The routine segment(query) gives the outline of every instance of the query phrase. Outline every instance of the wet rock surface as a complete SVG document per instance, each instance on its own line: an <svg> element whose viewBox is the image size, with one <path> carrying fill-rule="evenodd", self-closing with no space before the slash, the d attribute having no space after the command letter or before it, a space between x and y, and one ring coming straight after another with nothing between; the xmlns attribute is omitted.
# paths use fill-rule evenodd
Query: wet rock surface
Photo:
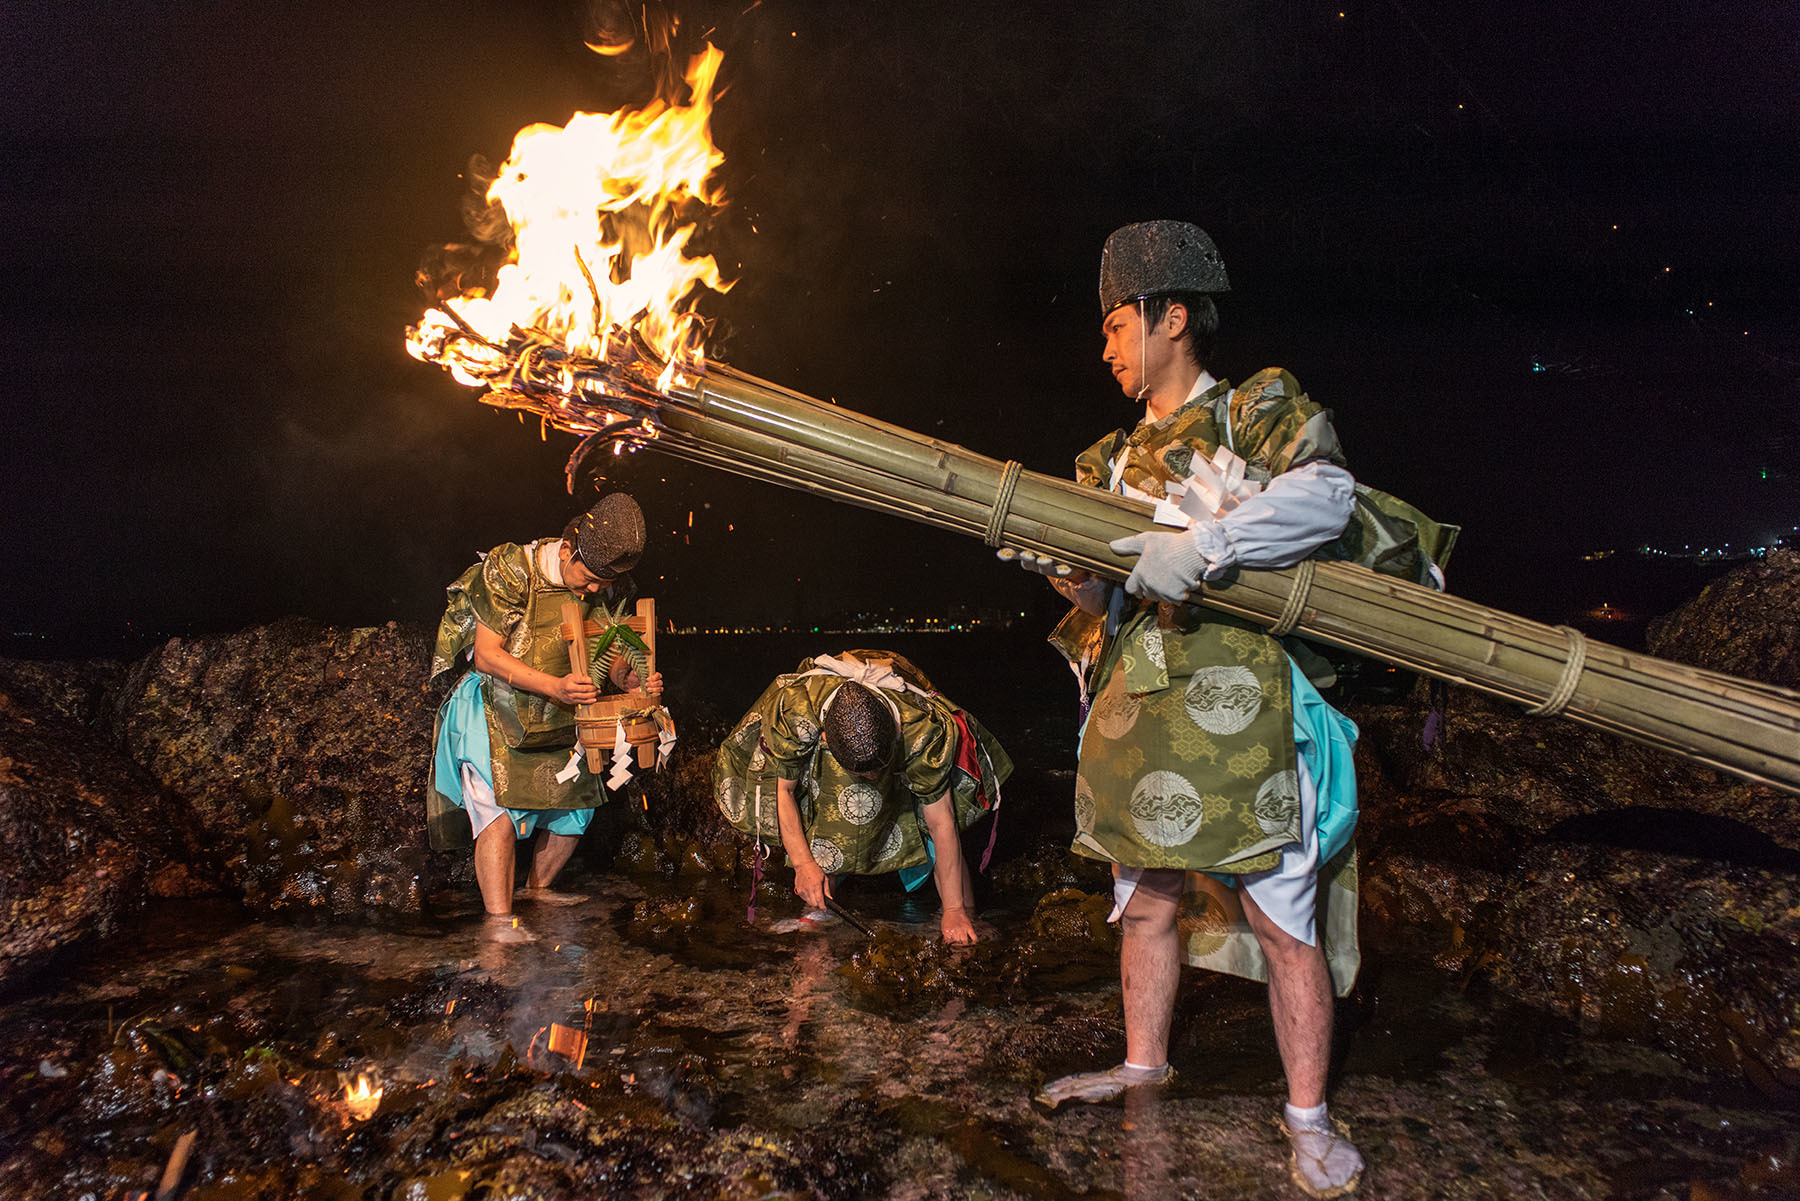
<svg viewBox="0 0 1800 1201"><path fill-rule="evenodd" d="M1648 649L1656 656L1800 690L1800 550L1774 550L1764 559L1734 570L1672 613L1652 623L1646 634Z"/></svg>
<svg viewBox="0 0 1800 1201"><path fill-rule="evenodd" d="M1800 995L1800 879L1792 863L1782 868L1722 867L1702 859L1625 848L1553 843L1536 848L1520 862L1520 886L1499 908L1496 921L1480 937L1495 983L1506 992L1593 1028L1662 1045L1697 1067L1742 1077L1773 1096L1800 1097L1800 1031L1794 1023L1794 998Z"/></svg>
<svg viewBox="0 0 1800 1201"><path fill-rule="evenodd" d="M91 732L107 733L111 730L114 700L128 669L125 664L108 660L73 661L0 659L0 689L13 705L30 713L77 723Z"/></svg>
<svg viewBox="0 0 1800 1201"><path fill-rule="evenodd" d="M1363 819L1358 830L1364 939L1420 949L1465 984L1476 981L1528 1004L1662 1048L1697 1070L1736 1075L1777 1096L1794 1096L1800 1017L1790 999L1800 993L1800 926L1794 919L1800 860L1800 824L1791 795L1731 780L1563 724L1553 725L1452 693L1447 742L1434 754L1417 748L1422 706L1352 711L1364 730L1359 759ZM1569 766L1574 761L1595 765L1585 778Z"/></svg>
<svg viewBox="0 0 1800 1201"><path fill-rule="evenodd" d="M1568 722L1527 717L1520 708L1451 688L1439 745L1423 746L1428 691L1421 686L1407 703L1354 705L1348 710L1363 731L1357 752L1363 816L1358 830L1365 937L1418 947L1463 981L1493 988L1528 1004L1659 1047L1695 1069L1737 1077L1774 1096L1795 1095L1800 941L1795 905L1800 876L1800 808L1791 794L1727 776ZM1774 613L1800 575L1800 557L1786 552L1733 573L1657 627L1665 651L1679 643L1716 668L1733 624L1754 608L1762 616L1746 633L1778 677L1797 609Z"/></svg>
<svg viewBox="0 0 1800 1201"><path fill-rule="evenodd" d="M152 896L182 896L210 891L207 855L187 823L185 808L94 731L107 685L107 672L86 672L66 665L0 664L0 849L0 988L24 986L61 951L116 928L121 920Z"/></svg>
<svg viewBox="0 0 1800 1201"><path fill-rule="evenodd" d="M384 928L240 922L230 911L159 913L30 1001L1 1005L0 1195L115 1196L155 1186L179 1137L196 1132L181 1195L188 1198L903 1198L1290 1198L1283 1139L1272 1123L1283 1094L1260 987L1189 973L1175 1029L1176 1083L1107 1105L1039 1112L1028 1099L1050 1077L1118 1061L1117 980L1075 987L1015 968L1037 938L1025 911L969 952L935 944L930 913L895 894L860 896L892 980L913 982L910 997L865 991L870 941L846 925L775 935L772 923L797 911L791 902L748 928L736 904L695 883L706 952L663 949L637 931L639 907L666 894L655 876L580 878L592 900L575 908L519 910L541 939L525 946L484 943L475 918ZM1371 1167L1359 1195L1375 1198L1744 1198L1791 1196L1797 1113L1751 1091L1694 1074L1671 1056L1476 990L1445 989L1430 963L1377 953L1355 995L1341 1004L1335 1112L1348 1122ZM358 1119L347 1097L359 1078L382 1087L373 1115Z"/></svg>
<svg viewBox="0 0 1800 1201"><path fill-rule="evenodd" d="M414 911L460 859L428 855L422 817L432 718L444 688L426 683L430 646L424 628L401 625L341 630L292 618L225 637L170 641L134 665L115 696L119 728L127 753L165 787L186 800L202 833L224 853L228 883L256 910L313 909L348 915L374 910Z"/></svg>
<svg viewBox="0 0 1800 1201"><path fill-rule="evenodd" d="M571 867L583 906L520 912L541 941L507 948L482 941L467 856L426 852L421 817L431 717L443 689L425 684L426 631L284 622L224 638L171 642L136 664L0 664L0 995L0 1195L118 1196L154 1185L179 1136L197 1132L184 1197L262 1197L1288 1197L1283 1141L1270 1123L1283 1096L1263 989L1229 978L1184 974L1172 1054L1179 1081L1122 1105L1038 1113L1026 1099L1050 1077L1116 1064L1123 1050L1107 870L1070 854L1073 735L1060 693L1021 711L1016 687L955 688L1019 759L979 901L986 939L971 950L939 945L933 894L847 880L839 898L876 931L800 922L778 854L757 875L747 842L724 825L710 799L711 748L768 676L746 669L740 702L716 679L672 679L682 739L669 766L600 814ZM1792 796L1454 690L1439 745L1423 747L1424 690L1402 702L1357 704L1364 974L1340 1008L1333 1111L1349 1121L1372 1166L1361 1195L1380 1197L1736 1198L1800 1195L1793 1131L1800 1088L1800 822ZM1749 573L1669 621L1738 621L1725 599L1780 594L1790 575ZM360 1074L385 1084L375 1116L352 1117L343 1090ZM1769 629L1758 655L1780 665L1780 629ZM220 895L216 911L159 898ZM985 826L964 847L979 861Z"/></svg>

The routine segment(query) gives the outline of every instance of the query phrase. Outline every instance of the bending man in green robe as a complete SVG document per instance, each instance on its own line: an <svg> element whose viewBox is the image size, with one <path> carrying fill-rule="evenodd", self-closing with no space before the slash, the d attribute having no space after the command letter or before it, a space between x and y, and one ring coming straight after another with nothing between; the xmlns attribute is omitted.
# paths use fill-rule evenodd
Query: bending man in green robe
<svg viewBox="0 0 1800 1201"><path fill-rule="evenodd" d="M512 919L516 842L539 835L522 898L562 904L581 900L550 891L608 792L603 779L589 771L576 738L574 706L597 700L601 690L588 673L572 670L561 630L563 604L580 601L585 618L590 603L620 614L637 594L630 574L642 552L645 530L642 512L631 496L614 492L571 521L560 538L497 546L449 586L432 665L432 679L461 665L466 654L472 667L438 710L428 799L428 828L433 849L456 849L473 843L475 871L492 938L502 941L531 941L535 937ZM637 687L639 677L626 656L618 655L609 666L609 683L620 692ZM645 681L645 692L659 696L663 684L658 672Z"/></svg>
<svg viewBox="0 0 1800 1201"><path fill-rule="evenodd" d="M942 903L941 933L948 943L974 943L973 889L958 834L999 804L999 788L1013 768L1004 750L976 719L941 696L919 670L903 657L888 651L855 650L803 660L795 672L777 677L722 744L713 770L716 801L730 824L758 839L779 838L795 874L794 890L815 910L823 909L837 875L899 872L909 891L933 877Z"/></svg>
<svg viewBox="0 0 1800 1201"><path fill-rule="evenodd" d="M1284 1122L1293 1142L1293 1179L1314 1197L1340 1196L1356 1187L1362 1158L1326 1117L1333 991L1347 992L1356 974L1353 725L1324 702L1282 642L1254 623L1184 601L1189 589L1242 567L1290 567L1338 538L1352 515L1354 486L1329 418L1284 370L1266 369L1235 388L1206 371L1218 318L1212 295L1228 290L1224 268L1209 236L1186 222L1156 221L1120 228L1106 242L1099 276L1105 361L1125 395L1146 405L1138 426L1104 437L1077 458L1077 480L1157 504L1156 522L1169 528L1117 540L1112 549L1140 557L1123 589L1039 559L1032 561L1081 611L1065 623L1093 636L1064 641L1093 701L1082 732L1076 787L1076 853L1113 864L1127 1045L1122 1066L1052 1082L1041 1099L1050 1104L1115 1097L1130 1086L1167 1080L1170 1021L1182 962L1268 981L1278 1048L1289 1085Z"/></svg>

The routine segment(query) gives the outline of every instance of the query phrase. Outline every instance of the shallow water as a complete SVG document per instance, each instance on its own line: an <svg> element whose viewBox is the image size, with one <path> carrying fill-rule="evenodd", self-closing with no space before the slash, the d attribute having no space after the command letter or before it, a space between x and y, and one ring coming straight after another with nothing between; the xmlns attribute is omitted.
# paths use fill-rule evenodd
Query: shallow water
<svg viewBox="0 0 1800 1201"><path fill-rule="evenodd" d="M568 882L591 896L575 908L519 906L536 944L484 943L471 897L440 898L438 919L406 926L296 926L249 920L227 908L165 907L73 966L48 990L0 1005L0 1197L122 1197L155 1186L180 1135L198 1132L179 1195L190 1198L809 1197L840 1198L1293 1198L1274 1117L1283 1094L1261 989L1244 982L1189 973L1176 1020L1175 1085L1116 1104L1040 1112L1028 1098L1048 1077L1114 1064L1122 1054L1114 952L1033 935L1031 900L987 907L993 938L966 952L935 944L935 903L870 884L844 890L843 901L877 929L872 941L847 925L775 935L770 924L799 914L798 903L767 887L754 929L744 922L744 887L689 871L676 876L591 873ZM1332 1111L1348 1122L1370 1165L1362 1197L1709 1198L1795 1196L1796 1115L1687 1072L1666 1057L1619 1042L1597 1041L1459 989L1454 978L1390 950L1370 960L1355 995L1342 1003ZM362 1073L384 1086L378 1112L359 1122L345 1108L345 1086ZM586 1035L585 1054L548 1051L552 1023Z"/></svg>

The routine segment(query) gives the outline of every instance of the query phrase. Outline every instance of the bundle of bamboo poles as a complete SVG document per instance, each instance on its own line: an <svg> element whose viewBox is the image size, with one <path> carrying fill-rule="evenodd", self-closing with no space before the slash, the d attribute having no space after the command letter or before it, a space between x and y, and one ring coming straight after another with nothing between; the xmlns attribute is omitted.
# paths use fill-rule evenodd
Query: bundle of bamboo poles
<svg viewBox="0 0 1800 1201"><path fill-rule="evenodd" d="M984 539L991 546L1036 552L1115 581L1129 575L1133 560L1110 551L1109 542L1152 526L1151 506L988 457L797 393L722 365L669 373L640 347L635 359L600 362L571 359L533 382L514 377L492 403L529 409L566 428L600 430L680 458ZM1343 563L1310 561L1288 570L1239 572L1227 582L1197 587L1190 600L1264 624L1528 706L1533 713L1557 715L1800 794L1800 693L1658 659Z"/></svg>

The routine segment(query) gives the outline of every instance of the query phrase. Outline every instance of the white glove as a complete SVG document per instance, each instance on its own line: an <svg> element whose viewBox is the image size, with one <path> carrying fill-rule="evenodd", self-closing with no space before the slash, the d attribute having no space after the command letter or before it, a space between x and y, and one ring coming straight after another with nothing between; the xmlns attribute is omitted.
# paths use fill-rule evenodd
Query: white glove
<svg viewBox="0 0 1800 1201"><path fill-rule="evenodd" d="M1003 562L1017 562L1020 567L1031 572L1055 578L1067 577L1077 569L1068 564L1063 563L1048 556L1042 556L1030 551L1018 551L1011 548L1001 548L996 553L996 557Z"/></svg>
<svg viewBox="0 0 1800 1201"><path fill-rule="evenodd" d="M1091 576L1069 564L1031 552L1002 548L996 554L1002 562L1016 562L1025 570L1045 576L1055 590L1074 605L1093 615L1100 615L1105 612L1107 583L1102 579Z"/></svg>
<svg viewBox="0 0 1800 1201"><path fill-rule="evenodd" d="M1111 541L1109 545L1116 554L1138 554L1138 561L1126 582L1126 590L1135 596L1161 601L1180 602L1199 583L1209 564L1199 549L1193 530L1177 531L1148 531Z"/></svg>

